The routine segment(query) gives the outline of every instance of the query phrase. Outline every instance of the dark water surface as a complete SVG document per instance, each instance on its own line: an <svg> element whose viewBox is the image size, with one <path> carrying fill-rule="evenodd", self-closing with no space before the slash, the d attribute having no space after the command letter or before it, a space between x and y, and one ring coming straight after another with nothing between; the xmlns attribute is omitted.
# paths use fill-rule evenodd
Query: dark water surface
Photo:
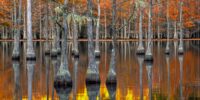
<svg viewBox="0 0 200 100"><path fill-rule="evenodd" d="M9 42L0 42L0 100L18 100L22 99L25 100L32 97L33 100L59 100L59 98L69 98L69 100L88 100L91 98L95 98L98 100L138 100L142 99L146 100L153 99L168 99L172 100L189 99L200 99L200 47L195 45L194 41L185 41L184 46L185 52L183 56L178 56L177 52L178 42L171 42L170 46L171 50L171 54L169 56L164 54L166 42L153 42L153 53L154 61L152 66L143 62L143 57L136 56L136 52L137 42L117 42L116 60L117 85L115 90L115 86L106 86L105 82L109 67L111 59L111 53L112 47L110 42L101 42L101 57L99 61L96 60L96 62L99 66L100 76L101 80L100 89L96 89L97 86L86 87L85 77L88 65L88 61L87 42L81 42L79 45L80 55L80 59L74 59L71 55L72 44L69 42L68 51L68 56L69 66L70 72L74 80L76 80L71 90L67 87L61 91L54 88L54 79L57 71L60 65L61 57L59 56L55 59L53 59L49 56L44 56L44 43L40 42L34 43L36 55L37 59L36 62L26 62L26 47L25 43L22 43L21 48L21 58L19 62L11 60L13 43Z"/></svg>

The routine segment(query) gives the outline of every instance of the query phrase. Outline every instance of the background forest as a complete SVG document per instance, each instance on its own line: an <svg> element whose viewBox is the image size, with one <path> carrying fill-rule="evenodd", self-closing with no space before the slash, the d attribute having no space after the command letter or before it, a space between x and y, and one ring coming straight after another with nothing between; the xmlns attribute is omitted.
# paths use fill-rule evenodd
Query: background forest
<svg viewBox="0 0 200 100"><path fill-rule="evenodd" d="M33 26L32 24L33 31L33 35L34 39L44 39L46 34L48 34L49 39L53 38L53 34L55 33L57 27L62 27L62 21L63 17L61 17L62 13L67 12L69 16L66 16L68 26L72 25L72 19L74 18L77 23L79 29L78 34L79 38L86 38L87 36L86 31L87 15L87 0L69 0L66 10L63 9L64 0L32 0L32 18ZM148 0L116 0L116 10L117 8L116 17L116 28L120 30L118 30L117 38L129 39L130 38L138 38L139 30L139 22L140 10L144 11L143 12L143 27L144 37L147 36L148 20L148 9L149 5ZM165 38L167 33L167 22L169 22L169 26L170 36L176 38L179 31L179 16L180 0L152 0L152 30L154 38ZM14 29L20 29L21 38L26 39L26 0L0 0L0 32L4 34L0 34L1 39L9 39L13 38ZM198 32L199 28L198 28L200 17L200 8L199 6L200 4L198 0L183 0L183 21L184 37L189 38L192 33ZM111 34L112 8L112 0L100 0L99 2L101 11L100 18L100 38L111 38ZM98 0L92 0L92 18L94 19L93 24L96 25L98 12ZM73 35L73 28L69 28L68 39L72 39Z"/></svg>

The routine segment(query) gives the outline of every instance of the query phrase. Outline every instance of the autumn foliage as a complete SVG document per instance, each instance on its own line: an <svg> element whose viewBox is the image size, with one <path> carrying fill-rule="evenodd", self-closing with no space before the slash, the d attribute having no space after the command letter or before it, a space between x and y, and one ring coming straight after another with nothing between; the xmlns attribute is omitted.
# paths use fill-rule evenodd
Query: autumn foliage
<svg viewBox="0 0 200 100"><path fill-rule="evenodd" d="M183 16L184 28L192 28L196 27L195 22L200 20L200 9L199 0L183 0L184 4L183 5ZM120 24L120 20L123 19L128 19L131 14L134 13L136 14L134 16L136 19L130 23L133 23L138 22L139 16L137 5L135 4L137 0L117 0L117 21L119 26ZM13 22L12 17L13 19L14 10L13 8L14 0L0 0L0 25L3 26L7 26L12 27ZM166 1L168 0L160 0L160 3L158 2L159 0L155 0L153 3L153 25L157 27L157 20L159 20L161 26L165 24L166 24L166 9L167 11L166 5ZM37 29L38 27L40 13L43 19L44 19L45 14L45 6L48 0L33 0L32 3L33 8L32 12L33 18L33 27ZM105 22L105 20L104 19L106 15L107 21L107 25L109 25L111 20L112 12L111 14L112 9L112 5L111 0L100 0L101 12L101 22L102 26ZM87 10L87 0L68 0L68 11L72 13L71 9L74 5L76 10L79 15L83 15L86 14ZM169 19L172 24L174 21L179 22L179 0L169 0ZM62 5L64 0L52 0L48 2L48 6L49 16L53 16L55 15L54 8L58 6ZM147 17L148 11L148 0L143 1L147 2L144 9L144 27L146 27L148 16ZM97 1L93 0L93 16L96 17L97 15ZM22 12L25 12L24 8L26 4L26 0L22 0L23 2L23 8ZM158 19L157 13L158 15L159 11L161 16ZM18 4L18 0L15 0L16 4ZM165 28L161 30L165 30L166 27L161 28ZM22 17L26 13L21 13L23 14Z"/></svg>

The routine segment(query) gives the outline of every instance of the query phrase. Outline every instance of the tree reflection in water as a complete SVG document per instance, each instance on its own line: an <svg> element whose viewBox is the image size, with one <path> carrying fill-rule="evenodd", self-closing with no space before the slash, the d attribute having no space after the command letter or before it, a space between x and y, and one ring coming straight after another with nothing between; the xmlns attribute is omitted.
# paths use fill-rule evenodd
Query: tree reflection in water
<svg viewBox="0 0 200 100"><path fill-rule="evenodd" d="M94 83L87 83L86 81L87 92L89 99L90 100L96 100L98 95L99 95L100 86L100 82ZM96 68L99 68L99 59L95 59L95 64ZM99 80L100 80L100 79L99 78Z"/></svg>
<svg viewBox="0 0 200 100"><path fill-rule="evenodd" d="M0 54L1 72L1 87L0 85L1 94L0 99L5 97L9 100L16 99L44 99L42 98L49 99L69 99L69 100L82 98L87 99L94 99L98 98L115 100L116 98L121 100L126 99L126 94L131 94L130 96L142 99L192 99L198 99L199 87L198 89L199 78L198 74L199 58L200 58L199 51L188 43L185 43L185 51L184 55L179 55L177 50L173 50L173 55L175 52L177 56L165 55L164 50L165 46L161 46L166 42L160 42L157 48L153 50L154 54L155 60L154 64L143 63L144 57L132 55L136 53L136 46L131 45L132 49L127 49L125 54L125 45L123 49L116 49L116 57L113 51L109 52L104 51L105 49L101 47L101 59L94 60L95 67L99 68L99 73L101 76L101 87L99 87L99 84L89 85L88 84L85 86L86 67L88 63L87 61L87 45L81 49L86 50L79 53L81 54L80 59L71 58L72 56L68 54L69 62L69 68L72 72L73 86L73 93L72 88L66 85L62 86L54 87L53 82L60 67L61 61L59 55L55 58L49 58L52 56L44 56L44 50L36 49L36 56L39 58L36 62L24 60L25 56L24 55L20 61L12 61L11 58L12 50L10 44L8 43L0 46L5 48L0 50ZM106 78L112 67L116 73L115 69L119 72L116 84L106 84ZM129 93L127 91L127 90L134 91ZM36 48L40 47L36 45ZM104 55L108 55L105 58ZM137 64L138 61L139 67ZM108 50L110 49L108 46ZM121 51L123 50L123 54ZM23 89L27 91L21 90Z"/></svg>
<svg viewBox="0 0 200 100"><path fill-rule="evenodd" d="M180 100L181 100L185 99L183 98L183 94L182 91L183 93L183 88L182 83L183 85L182 81L183 83L183 57L184 59L183 55L179 55L178 58L179 58L180 70L180 82L179 80L180 86Z"/></svg>
<svg viewBox="0 0 200 100"><path fill-rule="evenodd" d="M146 68L148 75L148 81L149 95L149 100L152 100L152 69L153 63L151 62L146 62Z"/></svg>
<svg viewBox="0 0 200 100"><path fill-rule="evenodd" d="M28 100L32 100L32 85L33 75L34 71L35 61L29 61L28 59L27 63L28 77Z"/></svg>
<svg viewBox="0 0 200 100"><path fill-rule="evenodd" d="M21 100L22 98L21 86L20 79L20 62L17 60L13 60L12 63L13 63L14 77L14 84L15 82L14 91L14 95L13 99L15 100L19 100L17 99Z"/></svg>
<svg viewBox="0 0 200 100"><path fill-rule="evenodd" d="M139 73L140 87L140 99L143 100L143 68L144 56L137 56L138 61L139 65Z"/></svg>
<svg viewBox="0 0 200 100"><path fill-rule="evenodd" d="M74 63L72 64L74 64L73 71L73 96L74 100L76 100L76 96L78 93L77 92L78 88L77 90L78 81L79 77L78 79L78 69L79 59L77 58L72 58Z"/></svg>

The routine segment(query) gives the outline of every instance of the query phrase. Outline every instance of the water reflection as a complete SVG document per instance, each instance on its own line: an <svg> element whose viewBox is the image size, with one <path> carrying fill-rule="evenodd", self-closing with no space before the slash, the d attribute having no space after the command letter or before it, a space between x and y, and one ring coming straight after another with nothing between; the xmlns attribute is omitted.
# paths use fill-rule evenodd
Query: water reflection
<svg viewBox="0 0 200 100"><path fill-rule="evenodd" d="M168 78L167 79L168 83L167 87L168 85L168 99L170 99L170 87L171 89L170 82L170 65L169 61L170 57L169 55L166 55L166 63L167 67L166 65L167 69L167 74Z"/></svg>
<svg viewBox="0 0 200 100"><path fill-rule="evenodd" d="M53 99L57 100L61 99L66 100L77 100L81 99L88 100L112 100L153 99L168 99L170 100L193 99L193 98L198 100L200 91L199 87L200 73L199 75L200 55L200 51L192 46L188 43L184 43L185 50L184 55L178 55L177 51L175 50L176 46L172 49L174 55L165 55L165 42L155 42L153 46L154 48L153 50L154 64L144 63L144 56L136 56L136 50L137 46L135 42L119 42L117 45L115 50L111 50L111 43L107 42L100 43L101 57L102 58L94 60L94 65L99 69L99 73L100 79L101 84L88 85L85 81L87 73L88 64L87 45L81 45L80 57L81 58L77 59L70 55L68 55L68 62L69 71L72 76L72 87L66 85L56 86L53 84L61 64L61 56L54 57L48 56L44 56L44 49L39 48L44 46L43 43L35 46L37 60L36 62L32 62L24 60L24 54L20 58L20 62L18 61L16 62L11 60L12 49L11 48L10 43L0 43L0 76L1 80L0 89L0 98L8 100L19 99L48 100L46 99L52 100ZM114 77L115 83L109 84L106 81L108 78L110 72L114 72ZM79 44L86 44L86 42L82 42Z"/></svg>
<svg viewBox="0 0 200 100"><path fill-rule="evenodd" d="M152 69L153 63L151 62L146 62L146 69L148 77L148 84L149 94L148 92L149 96L149 100L152 100Z"/></svg>
<svg viewBox="0 0 200 100"><path fill-rule="evenodd" d="M181 100L185 99L183 97L183 55L179 55L179 59L180 67L180 78L179 82L180 86L180 100Z"/></svg>
<svg viewBox="0 0 200 100"><path fill-rule="evenodd" d="M33 75L35 63L35 61L27 61L27 70L28 74L27 72L28 76L28 81L27 79L28 83L28 100L32 100L32 87Z"/></svg>
<svg viewBox="0 0 200 100"><path fill-rule="evenodd" d="M14 82L15 84L14 89L14 93L13 100L21 100L22 98L21 88L20 79L20 63L17 59L16 61L14 60L13 59L13 63L14 77Z"/></svg>
<svg viewBox="0 0 200 100"><path fill-rule="evenodd" d="M97 100L98 97L96 96L99 96L100 84L101 83L96 83L94 84L86 84L88 96L89 98L89 100ZM100 64L99 59L95 59L95 65L98 70L99 66L99 62ZM98 71L98 73L99 73L99 72Z"/></svg>
<svg viewBox="0 0 200 100"><path fill-rule="evenodd" d="M69 95L72 89L71 87L67 87L61 86L63 87L55 87L57 95L58 95L59 99L60 100L68 100L69 99Z"/></svg>
<svg viewBox="0 0 200 100"><path fill-rule="evenodd" d="M99 94L100 84L87 84L87 92L89 99L90 100L99 100L96 98L100 98L96 96L100 95Z"/></svg>
<svg viewBox="0 0 200 100"><path fill-rule="evenodd" d="M79 77L78 76L78 72L79 66L78 68L79 59L77 58L73 58L74 65L73 70L73 100L76 100L76 95L78 94L77 90L78 92L77 86L78 88L78 83Z"/></svg>
<svg viewBox="0 0 200 100"><path fill-rule="evenodd" d="M114 47L112 50L111 57L111 59L109 67L109 70L106 82L109 84L109 83L113 84L112 83L116 84L116 73L115 69L116 65L116 52Z"/></svg>
<svg viewBox="0 0 200 100"><path fill-rule="evenodd" d="M117 85L115 84L107 84L106 87L108 89L109 97L110 100L116 100L116 93Z"/></svg>
<svg viewBox="0 0 200 100"><path fill-rule="evenodd" d="M50 56L49 55L45 55L45 59L44 57L45 61L45 65L46 71L46 88L47 98L49 98L49 82L50 84L49 79L50 66L50 62L49 64L50 60Z"/></svg>
<svg viewBox="0 0 200 100"><path fill-rule="evenodd" d="M137 56L138 61L139 65L139 74L140 88L140 100L143 100L143 68L144 56Z"/></svg>

